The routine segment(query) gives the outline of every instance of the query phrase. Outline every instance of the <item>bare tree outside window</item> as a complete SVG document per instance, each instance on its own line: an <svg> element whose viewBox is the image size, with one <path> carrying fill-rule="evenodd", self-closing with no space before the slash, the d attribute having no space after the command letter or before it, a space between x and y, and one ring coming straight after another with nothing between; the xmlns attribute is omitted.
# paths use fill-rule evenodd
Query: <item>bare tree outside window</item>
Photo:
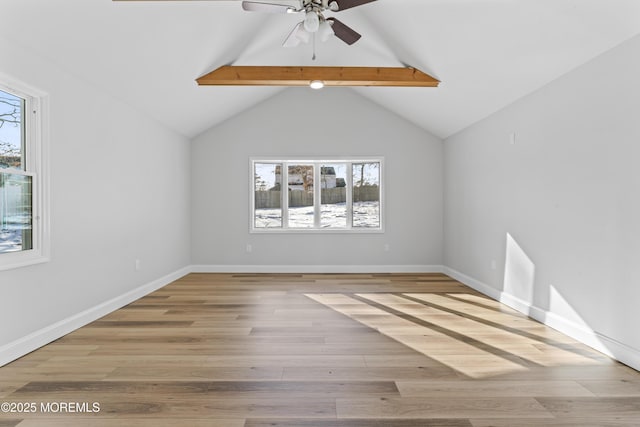
<svg viewBox="0 0 640 427"><path fill-rule="evenodd" d="M6 92L0 91L0 168L22 168L22 155L23 151L22 146L22 122L23 100Z"/></svg>

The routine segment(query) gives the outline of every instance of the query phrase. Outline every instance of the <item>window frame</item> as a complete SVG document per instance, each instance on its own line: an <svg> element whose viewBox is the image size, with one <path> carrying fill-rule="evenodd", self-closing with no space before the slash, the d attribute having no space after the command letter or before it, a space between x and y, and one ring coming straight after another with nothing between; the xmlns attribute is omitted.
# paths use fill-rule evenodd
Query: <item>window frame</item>
<svg viewBox="0 0 640 427"><path fill-rule="evenodd" d="M0 271L13 269L50 261L50 243L48 158L48 98L47 94L8 76L0 73L0 90L20 98L24 100L24 106L23 129L25 133L24 151L23 156L26 160L23 169L6 169L0 168L0 172L31 177L32 181L32 248L15 252L0 253Z"/></svg>
<svg viewBox="0 0 640 427"><path fill-rule="evenodd" d="M369 156L365 157L249 157L249 230L251 234L285 234L289 233L298 234L380 234L385 232L385 174L384 157L378 156ZM314 165L314 183L321 182L321 167L326 165L345 164L347 169L346 184L346 209L347 225L343 228L322 228L320 224L321 218L320 213L322 204L321 193L321 185L314 185L314 213L315 223L313 228L294 228L288 226L289 218L288 193L281 191L282 227L260 228L255 226L255 164L282 164L282 182L288 182L288 165ZM353 227L353 165L363 163L379 163L379 211L380 227Z"/></svg>

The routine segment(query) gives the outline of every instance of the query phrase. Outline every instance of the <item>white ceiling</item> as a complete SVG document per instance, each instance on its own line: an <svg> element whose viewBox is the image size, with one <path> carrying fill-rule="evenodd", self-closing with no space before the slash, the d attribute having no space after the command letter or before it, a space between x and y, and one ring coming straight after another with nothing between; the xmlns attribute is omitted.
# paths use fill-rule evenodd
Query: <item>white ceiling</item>
<svg viewBox="0 0 640 427"><path fill-rule="evenodd" d="M198 87L194 79L222 65L321 65L414 66L443 81L439 88L330 88L324 90L353 90L439 136L445 138L511 103L640 32L640 0L383 0L335 14L341 20L363 34L363 38L351 48L335 38L318 46L318 60L311 61L312 48L309 44L292 49L281 48L281 43L300 18L296 15L276 15L243 12L239 0L114 2L106 0L0 0L0 35L21 45L142 111L180 133L192 137L278 92L281 88L249 87ZM300 110L283 111L283 122Z"/></svg>

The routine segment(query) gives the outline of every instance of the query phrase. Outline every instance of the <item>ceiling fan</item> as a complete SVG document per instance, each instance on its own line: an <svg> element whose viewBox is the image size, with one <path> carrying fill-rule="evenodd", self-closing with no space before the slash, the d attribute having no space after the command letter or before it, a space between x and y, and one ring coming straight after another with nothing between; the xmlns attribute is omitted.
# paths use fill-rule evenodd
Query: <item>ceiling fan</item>
<svg viewBox="0 0 640 427"><path fill-rule="evenodd" d="M378 86L401 87L437 87L441 81L413 67L369 67L327 66L322 67L300 66L246 66L224 65L196 80L200 86L308 86L319 88L325 86ZM293 0L287 0L287 4L270 3L260 0L255 1L243 0L242 5L244 11L288 14L295 13L304 13L304 20L298 23L284 42L285 46L290 47L316 40L316 36L325 41L334 35L347 44L352 45L360 39L361 35L335 18L323 16L325 12L338 12L370 3L377 0L298 0L300 7L292 6ZM141 0L111 0L116 2Z"/></svg>
<svg viewBox="0 0 640 427"><path fill-rule="evenodd" d="M370 3L377 0L300 0L300 7L295 7L290 5L267 3L256 1L243 1L242 6L245 11L288 14L295 13L304 13L304 20L298 23L284 41L283 47L295 47L302 43L308 43L311 39L315 40L316 36L324 42L334 35L347 44L352 45L360 39L361 35L351 28L335 18L323 16L325 12L337 12Z"/></svg>

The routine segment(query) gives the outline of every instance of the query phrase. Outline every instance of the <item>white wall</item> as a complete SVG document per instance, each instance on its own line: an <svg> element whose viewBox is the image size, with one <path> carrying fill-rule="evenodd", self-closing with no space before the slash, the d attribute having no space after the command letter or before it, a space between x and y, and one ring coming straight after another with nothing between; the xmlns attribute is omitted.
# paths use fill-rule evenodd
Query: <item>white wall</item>
<svg viewBox="0 0 640 427"><path fill-rule="evenodd" d="M290 88L261 104L204 133L192 141L192 263L209 266L209 270L282 270L281 265L295 268L343 271L360 266L376 269L401 271L417 266L422 267L442 264L442 141L349 90L330 88L315 92L307 88ZM249 160L251 156L315 157L360 156L385 156L386 230L384 234L290 234L268 235L249 234ZM246 253L246 244L252 244L252 253ZM384 244L389 244L390 251L384 252Z"/></svg>
<svg viewBox="0 0 640 427"><path fill-rule="evenodd" d="M13 42L0 38L0 72L48 93L50 102L50 166L52 246L50 263L0 272L0 365L17 352L24 351L46 339L56 337L51 325L59 325L57 332L64 332L66 320L74 317L76 324L91 317L78 318L78 314L188 266L190 257L189 226L190 192L189 172L189 145L186 139L168 130L53 64L31 55ZM141 259L141 271L135 271L135 259Z"/></svg>
<svg viewBox="0 0 640 427"><path fill-rule="evenodd" d="M636 37L445 141L445 264L466 280L517 303L538 317L577 335L606 351L613 353L627 363L640 366L640 335L636 327L640 324L640 287L637 283L640 273L640 90L640 37ZM509 144L512 131L516 134L516 145Z"/></svg>

